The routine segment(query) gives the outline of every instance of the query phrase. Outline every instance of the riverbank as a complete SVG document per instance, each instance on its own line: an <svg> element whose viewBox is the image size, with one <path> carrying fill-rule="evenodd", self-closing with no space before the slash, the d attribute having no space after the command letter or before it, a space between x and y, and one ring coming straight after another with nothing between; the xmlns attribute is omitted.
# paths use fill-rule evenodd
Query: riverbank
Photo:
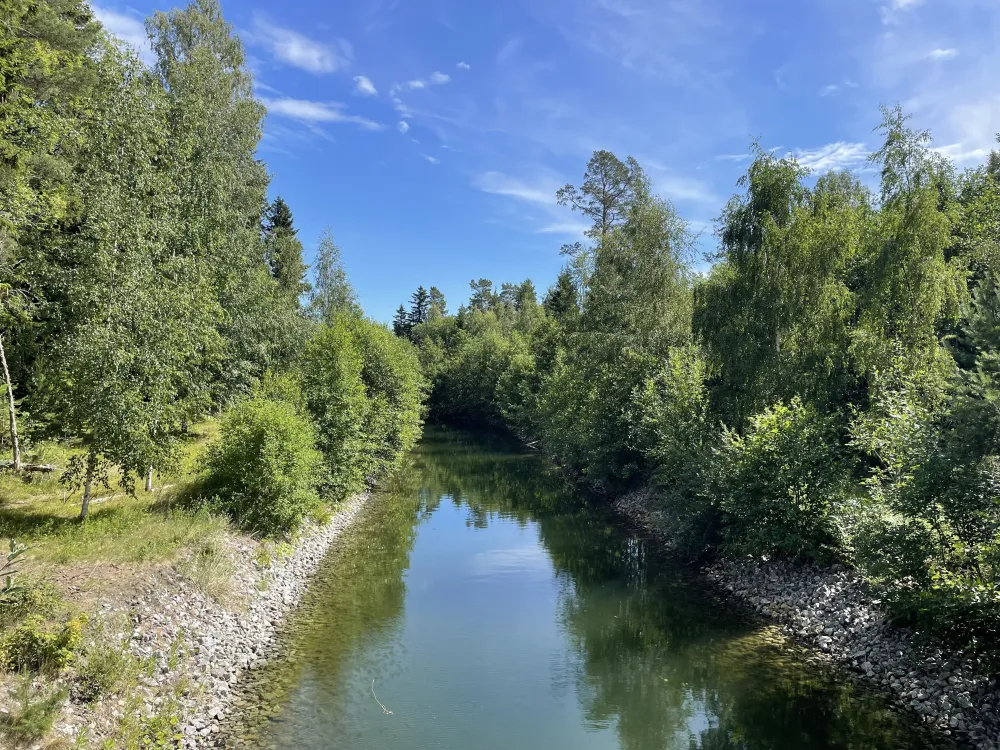
<svg viewBox="0 0 1000 750"><path fill-rule="evenodd" d="M955 739L960 744L982 750L996 750L1000 745L1000 680L987 674L980 661L942 644L919 641L910 629L893 625L866 583L855 572L836 566L799 565L751 558L736 560L720 560L705 569L706 577L741 602L779 624L785 634L815 649L846 670L858 681L888 694L899 708L916 714L921 722ZM653 506L654 496L649 490L623 496L613 504L617 511L632 522L638 524L664 545L670 544Z"/></svg>
<svg viewBox="0 0 1000 750"><path fill-rule="evenodd" d="M12 747L49 748L74 747L212 747L220 719L228 714L233 689L247 673L266 662L275 633L288 611L296 605L323 557L366 502L367 493L335 507L327 517L307 524L290 543L264 543L226 528L214 532L210 541L178 550L173 559L150 565L102 565L82 586L73 584L67 570L56 565L46 567L46 582L82 626L82 637L67 668L22 675L8 674L0 686L0 718ZM49 613L54 623L67 615Z"/></svg>

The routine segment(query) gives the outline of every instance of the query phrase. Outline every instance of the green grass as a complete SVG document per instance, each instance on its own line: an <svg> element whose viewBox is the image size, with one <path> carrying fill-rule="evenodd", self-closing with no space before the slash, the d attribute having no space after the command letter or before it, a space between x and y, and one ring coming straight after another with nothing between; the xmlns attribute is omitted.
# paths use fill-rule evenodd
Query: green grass
<svg viewBox="0 0 1000 750"><path fill-rule="evenodd" d="M51 727L68 694L66 687L57 687L47 690L43 688L33 689L31 675L25 675L20 678L17 688L17 704L12 712L7 716L0 718L0 735L11 741L17 746L26 745L41 738Z"/></svg>
<svg viewBox="0 0 1000 750"><path fill-rule="evenodd" d="M58 474L29 474L19 477L9 472L0 473L0 539L13 538L32 547L29 556L32 565L63 565L75 563L146 563L170 559L178 550L205 544L228 529L227 520L206 511L188 509L178 500L194 481L198 455L206 443L218 433L216 423L208 422L194 427L192 437L183 444L178 468L168 475L154 477L154 492L145 492L140 485L133 498L116 486L117 476L111 475L112 490L94 492L99 500L93 501L88 519L78 523L79 495L69 497L58 481ZM45 442L30 454L30 460L51 462L64 467L72 455L81 451L82 447Z"/></svg>

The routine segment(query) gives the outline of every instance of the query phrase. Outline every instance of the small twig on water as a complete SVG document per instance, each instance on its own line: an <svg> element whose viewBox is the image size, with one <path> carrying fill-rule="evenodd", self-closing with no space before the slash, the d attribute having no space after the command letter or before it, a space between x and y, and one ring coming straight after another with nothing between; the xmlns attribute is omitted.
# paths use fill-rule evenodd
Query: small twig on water
<svg viewBox="0 0 1000 750"><path fill-rule="evenodd" d="M380 705L385 715L392 715L393 713L392 711L387 709L378 699L374 689L375 680L373 677L372 683L371 690L376 701Z"/></svg>

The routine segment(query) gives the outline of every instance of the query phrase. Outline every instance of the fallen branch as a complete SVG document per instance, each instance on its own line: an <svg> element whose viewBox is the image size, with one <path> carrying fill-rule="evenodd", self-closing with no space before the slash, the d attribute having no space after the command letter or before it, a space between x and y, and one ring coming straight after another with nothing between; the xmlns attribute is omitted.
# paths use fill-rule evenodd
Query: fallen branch
<svg viewBox="0 0 1000 750"><path fill-rule="evenodd" d="M60 468L53 464L37 464L23 463L19 466L21 471L38 472L43 472L48 473L58 471ZM14 461L0 461L0 469L14 469Z"/></svg>

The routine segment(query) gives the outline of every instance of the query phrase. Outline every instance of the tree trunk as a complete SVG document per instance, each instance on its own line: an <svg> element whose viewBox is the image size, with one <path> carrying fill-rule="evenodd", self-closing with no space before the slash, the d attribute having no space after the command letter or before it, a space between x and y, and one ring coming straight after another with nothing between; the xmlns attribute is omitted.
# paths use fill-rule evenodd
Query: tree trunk
<svg viewBox="0 0 1000 750"><path fill-rule="evenodd" d="M21 467L21 459L19 441L17 432L16 409L10 376L2 340L0 336L0 363L2 363L3 374L5 378L8 402L10 431L13 455L12 467L15 472L20 471Z"/></svg>
<svg viewBox="0 0 1000 750"><path fill-rule="evenodd" d="M84 491L79 519L81 521L85 520L87 516L92 493L93 480L96 467L96 455L92 448L88 455L86 472L84 486Z"/></svg>
<svg viewBox="0 0 1000 750"><path fill-rule="evenodd" d="M150 465L146 474L145 483L145 491L150 493L153 489L153 467L154 466Z"/></svg>

